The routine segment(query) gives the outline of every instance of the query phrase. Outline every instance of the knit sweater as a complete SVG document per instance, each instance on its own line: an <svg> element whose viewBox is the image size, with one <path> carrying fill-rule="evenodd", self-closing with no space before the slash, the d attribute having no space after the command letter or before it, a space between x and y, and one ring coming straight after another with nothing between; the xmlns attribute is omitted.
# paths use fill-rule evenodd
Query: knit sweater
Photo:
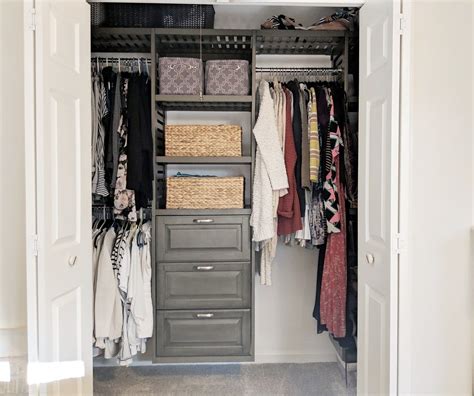
<svg viewBox="0 0 474 396"><path fill-rule="evenodd" d="M254 135L257 143L257 148L253 186L252 207L252 212L250 223L253 228L253 241L263 241L272 238L274 234L273 211L273 191L287 190L288 186L288 182L282 150L279 143L278 131L274 108L274 104L270 92L268 82L262 80L259 85L260 103L260 108L258 118L253 130Z"/></svg>

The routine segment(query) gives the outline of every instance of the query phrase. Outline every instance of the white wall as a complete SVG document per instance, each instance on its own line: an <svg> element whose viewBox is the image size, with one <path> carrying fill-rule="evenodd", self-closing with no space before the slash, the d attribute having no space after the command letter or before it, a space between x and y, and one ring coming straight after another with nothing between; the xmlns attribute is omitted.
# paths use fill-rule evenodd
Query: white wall
<svg viewBox="0 0 474 396"><path fill-rule="evenodd" d="M26 289L25 266L25 205L23 96L23 29L23 5L21 1L3 0L0 3L0 164L0 206L1 210L0 231L0 357L18 356L26 354Z"/></svg>
<svg viewBox="0 0 474 396"><path fill-rule="evenodd" d="M470 51L472 47L472 4L467 1L438 2L412 1L411 90L411 117L410 121L411 149L410 223L408 246L407 278L401 277L400 296L409 295L410 299L401 309L400 325L403 344L412 346L400 352L400 390L402 394L471 394L471 282L470 229L473 224L473 191L471 184L473 180L472 153L473 144L472 115L472 59ZM456 16L448 23L447 16Z"/></svg>
<svg viewBox="0 0 474 396"><path fill-rule="evenodd" d="M304 26L308 26L318 21L321 17L330 15L334 12L334 8L286 6L258 6L254 5L246 6L237 6L215 5L215 28L240 29L258 29L263 22L268 18L274 15L284 14L295 19L297 23L303 24ZM291 0L287 2L291 3Z"/></svg>

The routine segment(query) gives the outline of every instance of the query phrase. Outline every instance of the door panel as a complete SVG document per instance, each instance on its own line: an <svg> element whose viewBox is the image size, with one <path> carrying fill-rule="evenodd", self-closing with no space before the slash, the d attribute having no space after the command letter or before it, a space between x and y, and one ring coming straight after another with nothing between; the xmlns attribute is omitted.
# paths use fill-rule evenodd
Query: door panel
<svg viewBox="0 0 474 396"><path fill-rule="evenodd" d="M359 275L358 312L359 316L358 339L358 394L395 394L397 390L397 304L398 282L397 276L398 258L394 247L398 230L398 156L399 122L400 6L398 1L368 0L360 12L360 93L359 150L361 159L359 173Z"/></svg>
<svg viewBox="0 0 474 396"><path fill-rule="evenodd" d="M37 178L38 285L38 362L80 362L70 366L80 368L61 375L66 379L54 382L47 387L47 393L68 394L92 394L92 277L91 254L91 154L90 27L90 9L84 0L43 0L36 2L37 23L36 32L36 156Z"/></svg>

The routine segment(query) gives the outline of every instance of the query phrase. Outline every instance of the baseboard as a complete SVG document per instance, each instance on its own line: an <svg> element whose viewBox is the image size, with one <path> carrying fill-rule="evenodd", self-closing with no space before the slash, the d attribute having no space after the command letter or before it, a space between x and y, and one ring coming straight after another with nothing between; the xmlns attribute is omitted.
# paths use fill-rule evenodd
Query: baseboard
<svg viewBox="0 0 474 396"><path fill-rule="evenodd" d="M225 364L229 363L234 364L261 364L284 363L309 363L332 362L336 362L337 358L336 353L326 352L328 353L310 354L257 354L254 362L224 362L210 363L213 364ZM105 359L102 357L94 358L94 367L115 367L119 366L116 359ZM142 360L136 359L131 365L136 367L139 366L145 366L158 365L148 360ZM211 364L209 363L196 362L191 363L157 363L160 364Z"/></svg>
<svg viewBox="0 0 474 396"><path fill-rule="evenodd" d="M0 358L21 356L25 356L27 353L27 331L26 327L19 327L17 328L12 328L0 329Z"/></svg>
<svg viewBox="0 0 474 396"><path fill-rule="evenodd" d="M337 362L337 357L335 352L326 352L328 353L304 354L256 354L255 363L308 363L331 362Z"/></svg>

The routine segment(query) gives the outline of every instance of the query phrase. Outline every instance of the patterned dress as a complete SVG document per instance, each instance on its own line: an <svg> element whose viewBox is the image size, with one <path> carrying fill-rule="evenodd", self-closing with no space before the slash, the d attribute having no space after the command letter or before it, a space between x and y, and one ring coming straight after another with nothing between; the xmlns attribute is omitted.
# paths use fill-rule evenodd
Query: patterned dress
<svg viewBox="0 0 474 396"><path fill-rule="evenodd" d="M122 114L120 119L119 130L117 131L120 136L121 140L119 161L115 186L114 201L114 215L126 217L131 221L137 221L137 215L135 203L135 194L133 190L127 189L127 147L128 125L127 115L126 113L127 105L126 100L128 92L128 78L123 78L121 84L122 96L124 103L122 107Z"/></svg>
<svg viewBox="0 0 474 396"><path fill-rule="evenodd" d="M337 215L337 227L338 231L334 232L336 222L333 215L332 220L328 219L327 224L332 227L333 232L329 233L327 242L322 280L320 303L320 309L321 323L326 325L329 332L338 338L346 336L346 307L347 271L346 218L342 215ZM344 214L345 210L344 190L340 177L340 163L341 159L339 155L338 144L341 138L340 130L336 123L335 134L332 140L333 145L332 154L332 166L330 174L331 182L330 186L334 194L329 197L333 200L337 195L342 198L337 202L337 213ZM331 115L333 115L333 109L331 109ZM336 211L331 211L334 215ZM325 192L329 191L325 188Z"/></svg>

